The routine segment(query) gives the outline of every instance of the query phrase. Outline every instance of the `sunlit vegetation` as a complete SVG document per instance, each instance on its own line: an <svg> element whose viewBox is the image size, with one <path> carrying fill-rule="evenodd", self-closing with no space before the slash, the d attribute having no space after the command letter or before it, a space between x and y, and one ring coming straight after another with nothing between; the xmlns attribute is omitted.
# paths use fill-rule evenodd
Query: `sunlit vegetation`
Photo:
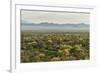
<svg viewBox="0 0 100 73"><path fill-rule="evenodd" d="M69 32L71 33L67 32L50 32L52 33L46 32L43 33L39 32L41 33L37 32L38 33L34 32L21 32L21 62L25 63L32 62L41 62L56 61L65 61L80 60L88 60L89 58L89 33L87 32Z"/></svg>

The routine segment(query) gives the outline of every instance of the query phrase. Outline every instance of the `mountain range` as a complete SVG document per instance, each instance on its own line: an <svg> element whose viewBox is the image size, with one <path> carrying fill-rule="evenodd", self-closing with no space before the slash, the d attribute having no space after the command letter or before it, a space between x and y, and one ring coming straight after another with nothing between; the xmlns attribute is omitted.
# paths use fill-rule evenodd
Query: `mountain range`
<svg viewBox="0 0 100 73"><path fill-rule="evenodd" d="M43 31L41 30L46 31L58 31L56 30L61 31L89 31L89 24L81 23L76 24L68 23L63 24L53 23L44 22L38 23L23 23L25 22L21 23L21 29L22 31L27 30L27 31L30 30L38 30Z"/></svg>

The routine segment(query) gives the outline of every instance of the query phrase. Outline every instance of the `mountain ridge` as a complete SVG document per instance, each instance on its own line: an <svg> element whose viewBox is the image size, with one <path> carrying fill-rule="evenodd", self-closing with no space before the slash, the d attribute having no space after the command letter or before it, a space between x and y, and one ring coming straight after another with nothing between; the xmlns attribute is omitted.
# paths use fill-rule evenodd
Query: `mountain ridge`
<svg viewBox="0 0 100 73"><path fill-rule="evenodd" d="M60 24L54 23L42 22L40 23L21 23L22 27L21 25L23 31L24 30L87 30L88 32L89 28L89 24L81 23L76 24L68 23Z"/></svg>

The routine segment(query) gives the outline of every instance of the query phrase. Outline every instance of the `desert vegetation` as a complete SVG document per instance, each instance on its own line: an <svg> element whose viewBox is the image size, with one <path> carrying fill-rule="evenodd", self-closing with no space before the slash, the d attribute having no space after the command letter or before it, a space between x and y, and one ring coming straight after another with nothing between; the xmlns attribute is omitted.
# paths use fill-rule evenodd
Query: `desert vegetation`
<svg viewBox="0 0 100 73"><path fill-rule="evenodd" d="M89 32L21 32L21 61L22 63L35 62L41 62L56 61L66 61L81 60L88 60L89 58Z"/></svg>

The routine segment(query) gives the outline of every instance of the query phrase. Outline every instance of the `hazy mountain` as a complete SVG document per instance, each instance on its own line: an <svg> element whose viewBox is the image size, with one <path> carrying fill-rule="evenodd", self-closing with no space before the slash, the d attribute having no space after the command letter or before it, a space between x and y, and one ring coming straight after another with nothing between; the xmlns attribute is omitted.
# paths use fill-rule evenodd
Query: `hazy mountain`
<svg viewBox="0 0 100 73"><path fill-rule="evenodd" d="M69 31L72 30L70 31L74 30L78 31L76 30L81 31L89 31L89 24L80 23L76 24L67 23L65 24L49 23L47 22L43 22L41 23L21 23L21 29L24 30L39 30L43 31L41 30L47 31L45 30L52 31L50 30L54 31L58 31L56 30L61 31Z"/></svg>

